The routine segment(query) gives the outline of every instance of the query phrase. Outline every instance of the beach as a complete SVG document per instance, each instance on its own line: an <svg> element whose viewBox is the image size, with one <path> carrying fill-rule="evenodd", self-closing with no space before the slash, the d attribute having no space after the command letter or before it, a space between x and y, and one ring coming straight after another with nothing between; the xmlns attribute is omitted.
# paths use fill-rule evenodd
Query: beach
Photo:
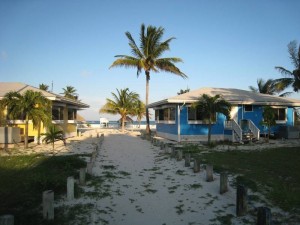
<svg viewBox="0 0 300 225"><path fill-rule="evenodd" d="M94 151L96 145L99 145L100 135L104 134L104 139L100 146L99 152L92 170L94 179L81 188L85 191L80 197L70 201L63 199L56 203L56 207L71 207L77 205L89 205L89 211L75 216L79 222L83 218L91 224L136 225L143 224L147 225L160 224L170 225L195 224L205 225L210 224L221 224L230 219L232 224L245 224L245 220L249 224L254 224L256 220L256 208L263 204L254 201L250 202L247 216L236 217L236 190L233 184L234 177L229 175L229 183L228 192L219 195L220 174L214 173L214 179L211 183L206 181L205 165L201 165L200 173L194 173L192 168L193 162L190 167L185 167L184 160L179 161L166 155L159 147L154 146L148 141L141 138L139 131L125 131L124 133L117 129L96 129L85 132L79 137L69 138L65 146L61 141L56 142L54 152L51 145L33 145L25 151L21 148L12 154L22 154L43 153L49 155L90 154ZM272 144L248 145L248 148L262 148L262 146L286 146L299 144L298 140L289 142L281 140ZM274 206L271 212L283 216L284 212ZM222 151L222 144L215 150ZM227 147L223 146L223 150L228 150ZM237 148L246 148L244 145ZM86 161L90 160L87 156Z"/></svg>

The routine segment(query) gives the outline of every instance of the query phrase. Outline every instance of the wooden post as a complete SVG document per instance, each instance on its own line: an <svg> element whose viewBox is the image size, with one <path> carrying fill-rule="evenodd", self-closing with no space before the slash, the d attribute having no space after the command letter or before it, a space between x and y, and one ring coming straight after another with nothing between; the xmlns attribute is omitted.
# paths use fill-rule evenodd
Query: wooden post
<svg viewBox="0 0 300 225"><path fill-rule="evenodd" d="M224 173L224 172L220 174L220 194L226 193L228 190L228 177L227 173Z"/></svg>
<svg viewBox="0 0 300 225"><path fill-rule="evenodd" d="M213 177L213 165L211 165L207 164L206 167L206 181L208 182L212 182L214 180Z"/></svg>
<svg viewBox="0 0 300 225"><path fill-rule="evenodd" d="M12 215L4 215L0 216L0 225L14 225L14 216Z"/></svg>
<svg viewBox="0 0 300 225"><path fill-rule="evenodd" d="M196 173L200 172L200 159L198 158L194 158L194 165L193 169L194 173Z"/></svg>
<svg viewBox="0 0 300 225"><path fill-rule="evenodd" d="M172 146L171 153L170 157L173 158L175 158L176 153L176 149L175 146Z"/></svg>
<svg viewBox="0 0 300 225"><path fill-rule="evenodd" d="M190 167L190 157L191 159L190 153L186 153L185 156L185 167Z"/></svg>
<svg viewBox="0 0 300 225"><path fill-rule="evenodd" d="M80 168L79 175L79 184L81 185L85 185L86 170L86 168Z"/></svg>
<svg viewBox="0 0 300 225"><path fill-rule="evenodd" d="M99 138L99 133L97 133L97 138Z"/></svg>
<svg viewBox="0 0 300 225"><path fill-rule="evenodd" d="M260 207L258 208L257 217L257 223L255 224L260 225L271 225L272 223L271 214L271 210L267 207Z"/></svg>
<svg viewBox="0 0 300 225"><path fill-rule="evenodd" d="M49 220L53 220L54 218L54 192L51 190L47 190L43 192L43 218Z"/></svg>
<svg viewBox="0 0 300 225"><path fill-rule="evenodd" d="M177 161L181 161L183 157L182 149L178 149L177 152Z"/></svg>
<svg viewBox="0 0 300 225"><path fill-rule="evenodd" d="M93 163L92 162L88 162L87 165L87 173L91 175L92 175L92 171Z"/></svg>
<svg viewBox="0 0 300 225"><path fill-rule="evenodd" d="M72 177L68 177L67 180L67 199L68 201L72 201L74 198L74 177L70 176Z"/></svg>
<svg viewBox="0 0 300 225"><path fill-rule="evenodd" d="M238 185L237 188L236 206L236 212L237 216L244 216L246 214L247 210L247 188L242 185Z"/></svg>
<svg viewBox="0 0 300 225"><path fill-rule="evenodd" d="M164 148L164 142L162 140L160 144L160 149L163 150Z"/></svg>

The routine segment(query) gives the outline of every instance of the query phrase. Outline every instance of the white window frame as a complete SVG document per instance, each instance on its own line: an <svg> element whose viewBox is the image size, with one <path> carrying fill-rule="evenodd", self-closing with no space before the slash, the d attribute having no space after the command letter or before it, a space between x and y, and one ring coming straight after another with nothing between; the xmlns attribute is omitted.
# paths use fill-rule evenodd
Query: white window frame
<svg viewBox="0 0 300 225"><path fill-rule="evenodd" d="M208 121L204 120L189 120L189 110L191 107L192 106L187 106L187 123L190 124L208 124ZM216 120L212 122L212 124L216 124L217 116L216 114ZM196 113L195 116L197 115Z"/></svg>

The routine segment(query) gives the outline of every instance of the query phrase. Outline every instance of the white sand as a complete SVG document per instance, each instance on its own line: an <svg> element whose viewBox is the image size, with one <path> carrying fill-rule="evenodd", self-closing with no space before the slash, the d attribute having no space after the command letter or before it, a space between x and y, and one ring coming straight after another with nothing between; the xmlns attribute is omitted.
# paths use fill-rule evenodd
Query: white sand
<svg viewBox="0 0 300 225"><path fill-rule="evenodd" d="M90 216L96 224L133 225L137 225L141 224L145 225L162 224L171 225L194 224L222 224L215 218L225 216L232 217L232 224L244 224L243 220L248 220L251 225L255 223L256 216L255 207L260 204L254 203L249 206L249 210L254 216L248 215L243 217L237 218L235 212L236 190L230 186L228 192L222 195L219 194L219 175L215 173L213 182L205 182L206 173L202 168L200 173L193 173L192 169L184 167L184 161L179 162L174 159L170 159L157 147L152 146L150 142L137 137L138 133L130 133L124 134L110 130L106 130L104 141L94 167L93 172L95 176L104 177L109 172L118 177L114 179L106 179L103 185L107 187L107 190L100 190L104 193L109 192L110 196L103 198L85 198L84 203L93 203L94 207ZM273 208L272 211L276 210L282 214L280 210ZM112 169L108 166L116 166ZM124 175L125 172L130 175ZM89 188L89 191L94 191Z"/></svg>
<svg viewBox="0 0 300 225"><path fill-rule="evenodd" d="M109 129L85 132L82 137L68 139L66 147L62 142L57 142L55 154L67 154L90 153L95 149L95 145L99 143L99 139L95 138L97 133L104 133L105 137L93 169L93 175L104 180L101 187L89 184L84 188L86 192L92 194L70 202L61 202L56 205L93 204L92 208L82 216L86 217L90 224L137 225L151 225L162 224L171 225L194 224L222 224L215 218L225 216L232 217L232 224L245 224L245 219L251 224L255 224L256 216L255 208L259 203L251 202L249 206L249 215L237 219L235 211L236 190L230 186L228 192L222 195L219 194L219 175L215 173L213 182L205 182L206 173L202 167L200 173L194 173L191 168L184 167L184 160L179 162L166 156L158 147L152 146L150 142L138 137L139 132L128 132L122 133L118 130ZM31 146L25 153L42 152L52 155L52 145ZM256 149L263 145L273 147L278 144L268 144L252 145ZM277 209L272 207L272 212L284 213ZM109 174L117 177L108 179ZM106 192L110 196L103 197ZM282 141L282 145L289 142ZM239 148L247 148L241 145ZM232 176L228 180L232 182Z"/></svg>

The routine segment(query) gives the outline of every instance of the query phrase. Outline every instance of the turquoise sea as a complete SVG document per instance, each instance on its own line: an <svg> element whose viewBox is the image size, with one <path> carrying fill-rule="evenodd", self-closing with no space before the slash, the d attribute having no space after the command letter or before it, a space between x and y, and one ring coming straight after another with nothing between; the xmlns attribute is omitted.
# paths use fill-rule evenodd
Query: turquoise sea
<svg viewBox="0 0 300 225"><path fill-rule="evenodd" d="M117 127L119 126L119 122L117 121L109 121L108 126L109 127ZM100 121L86 121L87 123L92 124L100 124ZM130 124L137 125L140 123L138 121L134 121L131 123L127 123L128 126ZM142 121L141 120L140 125L146 125L146 121ZM155 125L155 121L150 121L150 125Z"/></svg>

